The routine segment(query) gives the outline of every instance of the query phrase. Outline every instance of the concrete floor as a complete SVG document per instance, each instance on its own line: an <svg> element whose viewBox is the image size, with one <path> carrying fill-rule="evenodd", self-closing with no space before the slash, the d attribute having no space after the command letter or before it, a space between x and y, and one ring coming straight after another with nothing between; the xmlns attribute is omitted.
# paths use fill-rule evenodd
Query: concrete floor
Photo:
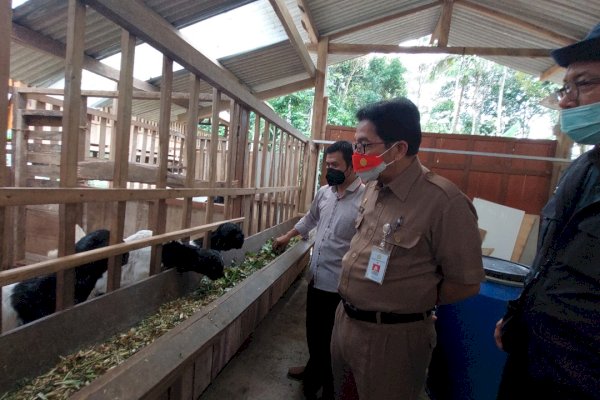
<svg viewBox="0 0 600 400"><path fill-rule="evenodd" d="M286 378L288 367L304 365L308 359L305 335L305 314L307 281L301 277L290 288L261 323L246 343L199 398L203 400L304 400L301 382ZM419 400L429 400L428 396L423 392Z"/></svg>
<svg viewBox="0 0 600 400"><path fill-rule="evenodd" d="M221 372L214 381L201 396L201 400L253 400L257 399L266 400L300 400L304 399L301 382L286 378L287 369L291 366L304 365L308 359L308 351L306 346L305 333L306 281L302 278L296 281L268 314L238 353Z"/></svg>

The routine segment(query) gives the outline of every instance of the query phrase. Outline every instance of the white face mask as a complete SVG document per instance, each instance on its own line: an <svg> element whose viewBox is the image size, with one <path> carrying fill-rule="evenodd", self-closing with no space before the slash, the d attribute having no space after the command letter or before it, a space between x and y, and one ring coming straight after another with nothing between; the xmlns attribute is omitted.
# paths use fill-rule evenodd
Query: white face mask
<svg viewBox="0 0 600 400"><path fill-rule="evenodd" d="M373 168L369 170L360 172L356 172L356 175L365 183L372 181L377 179L380 173L384 171L388 164L382 163L380 163L380 164Z"/></svg>

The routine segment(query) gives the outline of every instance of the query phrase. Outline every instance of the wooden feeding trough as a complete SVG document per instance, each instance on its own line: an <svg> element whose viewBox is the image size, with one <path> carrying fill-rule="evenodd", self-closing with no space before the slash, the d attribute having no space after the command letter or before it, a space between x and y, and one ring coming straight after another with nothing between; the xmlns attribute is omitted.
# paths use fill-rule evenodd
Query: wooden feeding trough
<svg viewBox="0 0 600 400"><path fill-rule="evenodd" d="M246 339L307 265L312 240L298 242L280 256L244 281L136 354L77 393L74 398L90 398L123 399L155 397L174 398L197 398L235 353ZM8 390L15 383L49 369L57 362L60 355L67 355L95 342L101 342L117 332L122 332L156 310L162 303L189 292L198 281L190 278L189 274L181 274L170 270L27 325L3 335L0 341L0 358L3 375L0 381L0 391ZM248 238L242 249L223 253L227 263L234 259L240 260L246 252L259 250L265 241L290 229L298 218L294 218Z"/></svg>

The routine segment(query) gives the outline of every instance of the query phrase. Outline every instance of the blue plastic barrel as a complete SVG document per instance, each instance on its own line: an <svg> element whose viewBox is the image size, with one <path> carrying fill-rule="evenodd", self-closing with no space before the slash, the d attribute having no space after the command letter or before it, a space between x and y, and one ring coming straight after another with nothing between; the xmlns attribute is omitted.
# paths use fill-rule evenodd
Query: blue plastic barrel
<svg viewBox="0 0 600 400"><path fill-rule="evenodd" d="M436 326L438 338L429 369L427 384L427 391L432 400L495 400L502 372L507 355L497 348L493 338L493 334L496 322L504 315L508 301L518 297L522 289L525 276L529 271L528 267L502 259L484 256L483 263L486 274L486 280L482 285L478 295L455 304L440 306Z"/></svg>

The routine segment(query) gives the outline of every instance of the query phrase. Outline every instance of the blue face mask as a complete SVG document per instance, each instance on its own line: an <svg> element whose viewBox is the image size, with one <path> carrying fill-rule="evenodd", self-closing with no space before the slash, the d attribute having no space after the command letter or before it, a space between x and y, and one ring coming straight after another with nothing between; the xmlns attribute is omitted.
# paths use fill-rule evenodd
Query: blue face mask
<svg viewBox="0 0 600 400"><path fill-rule="evenodd" d="M568 136L576 143L592 145L600 143L600 102L568 109L564 109L560 111L561 129Z"/></svg>

